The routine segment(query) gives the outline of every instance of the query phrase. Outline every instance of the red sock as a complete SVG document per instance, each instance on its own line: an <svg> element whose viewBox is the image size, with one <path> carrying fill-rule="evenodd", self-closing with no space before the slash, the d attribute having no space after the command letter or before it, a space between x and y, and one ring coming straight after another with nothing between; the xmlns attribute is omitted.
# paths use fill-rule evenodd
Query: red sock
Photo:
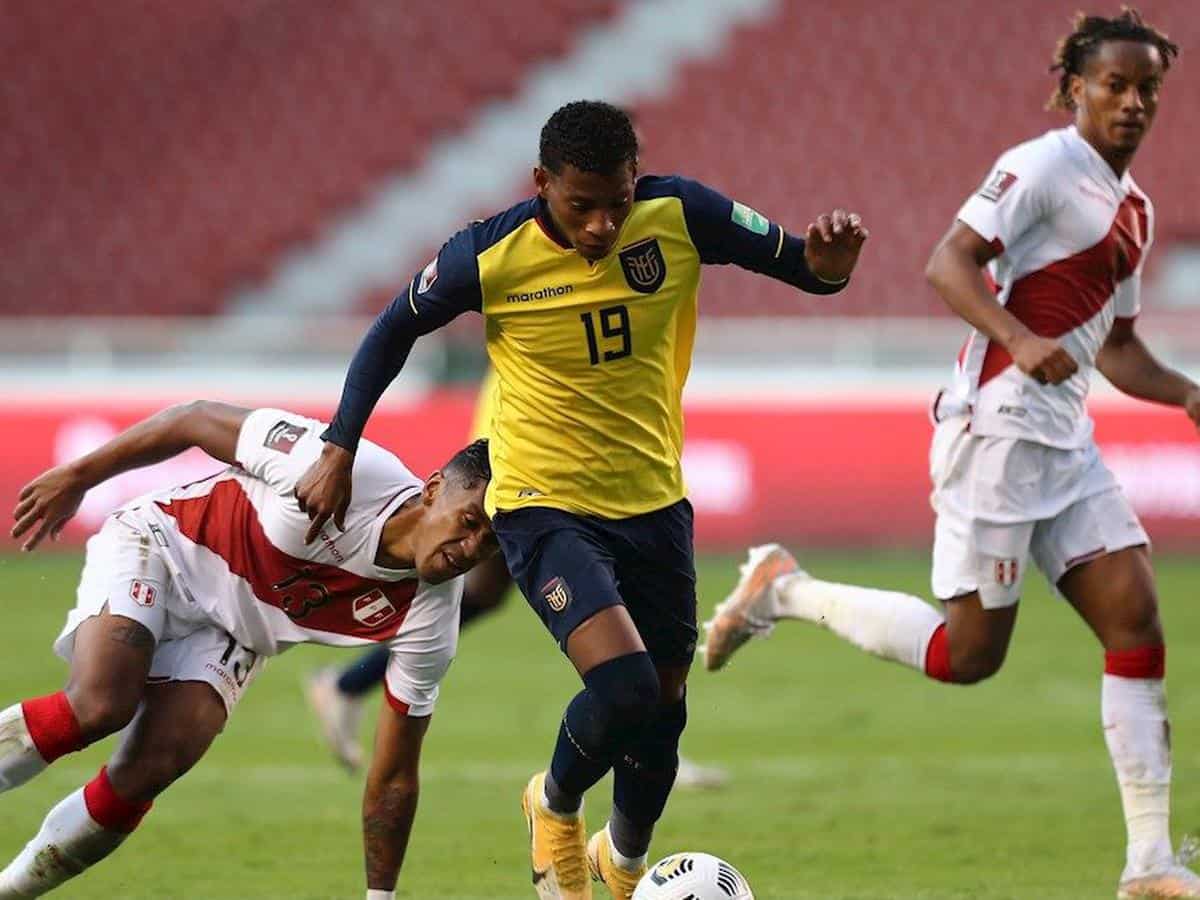
<svg viewBox="0 0 1200 900"><path fill-rule="evenodd" d="M97 776L84 787L84 800L90 816L98 824L107 830L125 833L132 832L152 806L150 802L142 804L130 802L120 797L114 790L108 777L107 768L103 766Z"/></svg>
<svg viewBox="0 0 1200 900"><path fill-rule="evenodd" d="M67 753L81 750L84 745L76 717L64 692L60 692L22 702L22 710L27 728L33 743L45 762L50 763Z"/></svg>
<svg viewBox="0 0 1200 900"><path fill-rule="evenodd" d="M1165 675L1165 645L1156 645L1121 651L1107 651L1105 655L1105 674L1134 679L1163 679Z"/></svg>
<svg viewBox="0 0 1200 900"><path fill-rule="evenodd" d="M927 649L925 663L925 672L928 677L947 683L954 683L954 678L950 666L949 649L945 623L937 627L931 638Z"/></svg>

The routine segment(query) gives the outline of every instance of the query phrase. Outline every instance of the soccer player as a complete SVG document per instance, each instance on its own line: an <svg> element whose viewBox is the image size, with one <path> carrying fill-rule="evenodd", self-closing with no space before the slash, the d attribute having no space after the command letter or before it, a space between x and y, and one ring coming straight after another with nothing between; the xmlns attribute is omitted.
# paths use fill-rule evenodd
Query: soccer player
<svg viewBox="0 0 1200 900"><path fill-rule="evenodd" d="M700 265L733 263L815 294L833 294L845 286L867 235L858 217L841 209L817 218L802 238L702 184L679 177L638 176L638 143L627 113L603 102L578 101L554 111L542 129L534 197L460 231L375 321L354 359L319 462L302 478L298 492L313 519L313 531L340 517L352 494L349 476L359 436L378 397L400 370L415 339L470 309L484 313L488 354L498 376L489 447L494 474L486 503L513 579L585 682L564 713L548 773L533 775L521 799L530 832L533 881L540 898L590 898L589 869L618 898L628 898L643 871L654 824L664 809L676 774L678 742L686 721L685 680L697 640L692 520L681 473L681 394L691 361ZM614 772L613 809L607 825L586 844L582 795L610 769Z"/></svg>
<svg viewBox="0 0 1200 900"><path fill-rule="evenodd" d="M324 739L337 760L352 772L362 766L363 755L358 736L366 694L383 681L388 661L388 648L380 646L365 652L357 659L341 668L325 667L309 676L305 684L307 699L319 722ZM502 605L514 581L501 553L478 564L469 574L461 611L460 628L488 615ZM675 786L699 789L721 788L729 778L721 768L701 765L680 755ZM489 434L496 383L494 370L489 369L479 391L471 433L476 440Z"/></svg>
<svg viewBox="0 0 1200 900"><path fill-rule="evenodd" d="M778 544L753 549L734 593L719 606L709 629L705 666L718 669L749 636L766 632L777 618L796 618L818 623L870 653L908 665L939 681L971 684L994 674L1002 664L1015 623L1021 584L1030 557L1094 632L1106 652L1101 696L1104 733L1120 788L1129 837L1119 897L1200 897L1200 878L1174 860L1169 832L1170 745L1164 688L1165 652L1146 534L1095 446L1085 400L1092 368L1098 368L1121 392L1179 408L1200 425L1200 386L1154 359L1135 331L1142 269L1153 233L1153 208L1127 171L1155 116L1162 82L1178 48L1130 8L1113 18L1081 15L1057 49L1053 69L1062 73L1050 106L1072 112L1075 123L1008 150L962 209L929 261L927 276L949 306L974 328L958 359L954 385L932 404L936 428L931 453L936 525L931 584L945 615L914 597L813 580Z"/></svg>
<svg viewBox="0 0 1200 900"><path fill-rule="evenodd" d="M12 532L29 551L64 527L89 489L121 472L161 461L195 446L230 466L210 478L141 496L112 514L89 543L75 607L54 647L71 665L66 689L0 710L0 791L18 787L61 757L125 728L119 747L96 778L51 809L37 835L0 874L0 899L41 895L109 855L135 829L158 795L200 760L267 658L303 641L340 646L385 643L390 653L374 759L365 787L363 822L369 900L391 899L415 814L418 788L418 758L443 676L455 652L464 573L499 549L483 504L490 468L485 441L468 446L422 484L392 453L364 442L353 473L355 496L339 532L323 529L316 544L305 544L309 523L293 496L297 479L320 452L322 423L273 408L251 411L218 403L200 402L164 410L75 462L46 472L21 491Z"/></svg>

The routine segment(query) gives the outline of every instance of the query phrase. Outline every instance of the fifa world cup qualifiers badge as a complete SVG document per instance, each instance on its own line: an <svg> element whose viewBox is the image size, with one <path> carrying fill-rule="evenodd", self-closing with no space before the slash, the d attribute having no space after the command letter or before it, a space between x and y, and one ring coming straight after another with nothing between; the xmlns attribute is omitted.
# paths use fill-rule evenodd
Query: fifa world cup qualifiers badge
<svg viewBox="0 0 1200 900"><path fill-rule="evenodd" d="M264 444L266 448L285 454L289 454L300 439L309 429L281 420L268 431Z"/></svg>
<svg viewBox="0 0 1200 900"><path fill-rule="evenodd" d="M551 610L557 613L563 611L569 604L572 598L568 585L562 577L556 576L545 584L541 590L546 601Z"/></svg>

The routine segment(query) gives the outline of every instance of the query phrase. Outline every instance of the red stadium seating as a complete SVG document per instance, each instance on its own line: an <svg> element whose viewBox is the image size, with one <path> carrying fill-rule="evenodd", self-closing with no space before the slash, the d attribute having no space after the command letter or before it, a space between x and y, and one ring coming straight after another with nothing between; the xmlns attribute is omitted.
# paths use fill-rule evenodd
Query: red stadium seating
<svg viewBox="0 0 1200 900"><path fill-rule="evenodd" d="M509 0L504 5L461 0L381 3L370 0L288 3L257 0L152 3L48 0L6 6L0 42L0 169L6 174L0 216L0 315L81 313L202 314L217 311L232 288L265 272L285 245L308 235L336 210L361 198L378 176L417 164L435 138L462 127L491 96L509 94L527 67L564 52L578 28L613 13L617 0Z"/></svg>
<svg viewBox="0 0 1200 900"><path fill-rule="evenodd" d="M958 207L1004 148L1068 122L1064 114L1042 111L1055 80L1047 71L1056 39L1069 30L1071 16L1080 4L1039 0L898 0L884 5L868 0L780 2L777 16L737 34L717 60L688 68L665 99L636 108L647 170L683 173L707 182L799 231L818 213L840 204L859 211L873 233L852 289L834 299L801 298L787 288L733 270L707 271L701 297L701 313L726 315L809 313L915 315L946 312L921 275L930 250L950 223ZM1195 74L1200 56L1200 20L1192 0L1148 0L1138 4L1147 20L1165 29L1184 51L1163 90L1160 117L1134 167L1135 178L1156 203L1159 239L1199 231L1200 168L1194 162L1200 139L1200 80ZM1119 8L1114 2L1095 8L1107 15Z"/></svg>
<svg viewBox="0 0 1200 900"><path fill-rule="evenodd" d="M210 314L240 285L263 276L288 244L308 237L339 210L362 199L381 176L417 166L436 138L463 128L488 100L511 94L530 65L564 53L581 26L613 15L620 0L376 2L284 3L262 0L148 3L45 0L8 6L0 38L0 168L6 175L0 214L0 315L83 313ZM886 5L860 0L780 0L773 17L735 33L716 58L684 67L666 97L635 105L647 171L679 172L704 180L799 231L818 212L840 204L861 212L873 234L852 290L832 299L805 298L782 286L729 269L707 272L700 307L705 315L806 314L922 315L945 312L920 275L928 252L1001 149L1066 121L1041 109L1054 83L1046 70L1055 41L1068 28L1075 1L896 0ZM1200 232L1200 169L1188 162L1200 142L1200 79L1194 76L1200 29L1192 0L1143 0L1141 10L1183 46L1184 53L1164 90L1160 119L1134 169L1157 206L1160 238ZM374 294L361 307L378 309L383 295Z"/></svg>

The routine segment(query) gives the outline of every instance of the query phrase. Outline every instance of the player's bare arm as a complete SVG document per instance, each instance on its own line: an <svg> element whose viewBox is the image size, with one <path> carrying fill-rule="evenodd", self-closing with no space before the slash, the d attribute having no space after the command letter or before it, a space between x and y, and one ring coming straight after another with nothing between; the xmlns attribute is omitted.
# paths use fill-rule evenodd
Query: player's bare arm
<svg viewBox="0 0 1200 900"><path fill-rule="evenodd" d="M1042 384L1058 384L1070 378L1078 369L1077 363L1057 340L1036 335L998 302L983 275L983 267L997 255L997 250L964 222L956 221L934 250L925 270L927 279L954 313L1007 349L1019 369Z"/></svg>
<svg viewBox="0 0 1200 900"><path fill-rule="evenodd" d="M364 857L368 889L375 891L393 891L402 865L417 807L419 788L418 765L422 742L432 717L410 717L393 708L385 698L378 722L374 752L364 791L363 814Z"/></svg>
<svg viewBox="0 0 1200 900"><path fill-rule="evenodd" d="M309 516L311 523L305 538L305 543L311 543L331 517L337 528L344 531L344 518L351 500L354 453L332 442L326 441L320 457L305 473L296 486L295 495L301 509Z"/></svg>
<svg viewBox="0 0 1200 900"><path fill-rule="evenodd" d="M1114 323L1105 343L1097 354L1097 367L1112 384L1125 394L1154 402L1182 407L1200 430L1200 386L1179 372L1162 365L1149 350L1136 332L1133 320L1118 318Z"/></svg>
<svg viewBox="0 0 1200 900"><path fill-rule="evenodd" d="M61 530L74 515L88 490L121 473L154 464L175 456L192 447L199 447L215 459L234 464L238 432L249 410L213 401L195 401L169 408L131 427L96 450L70 463L51 469L21 489L13 515L16 522L10 534L16 540L33 530L21 549L30 552L47 536L56 539Z"/></svg>
<svg viewBox="0 0 1200 900"><path fill-rule="evenodd" d="M869 234L858 214L839 208L828 214L823 214L807 227L805 237L805 260L811 272L823 281L834 283L848 279L856 265L861 249Z"/></svg>

